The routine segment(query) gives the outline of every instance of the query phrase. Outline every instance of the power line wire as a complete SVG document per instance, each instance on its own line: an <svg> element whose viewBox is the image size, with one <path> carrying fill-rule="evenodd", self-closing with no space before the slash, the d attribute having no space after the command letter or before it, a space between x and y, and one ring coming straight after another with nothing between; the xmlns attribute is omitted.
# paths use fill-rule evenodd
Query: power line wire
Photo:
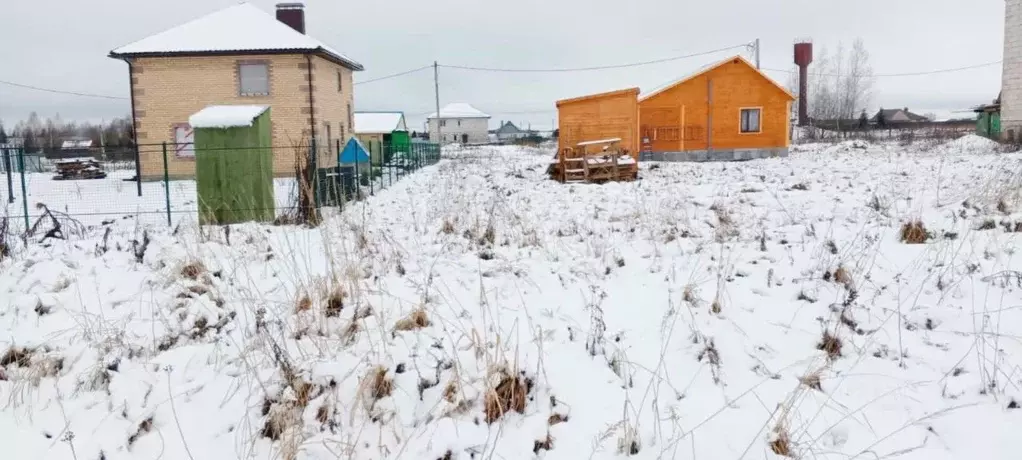
<svg viewBox="0 0 1022 460"><path fill-rule="evenodd" d="M432 68L432 65L429 65L421 67L401 72L364 81L355 82L354 85L358 85L371 83L379 81L398 77L411 74L417 72Z"/></svg>
<svg viewBox="0 0 1022 460"><path fill-rule="evenodd" d="M999 60L980 64L959 67L916 72L895 73L883 74L875 74L874 77L878 78L899 77L920 76L955 72L980 68L1001 64L1003 62ZM761 70L788 73L793 75L797 71L781 69L765 68ZM810 76L837 77L841 75L838 74L826 73L810 73Z"/></svg>
<svg viewBox="0 0 1022 460"><path fill-rule="evenodd" d="M499 68L478 67L470 66L439 64L440 67L463 70L494 72L530 72L534 73L573 72L601 70L616 69L648 65L674 61L689 58L707 55L738 48L747 48L750 44L741 44L697 53L658 59L633 63L601 66L569 68L527 69Z"/></svg>
<svg viewBox="0 0 1022 460"><path fill-rule="evenodd" d="M12 82L8 81L0 80L0 84L1 84L28 89L58 94L73 95L77 96L99 98L117 100L128 100L128 97L122 97L89 93L60 90L40 87Z"/></svg>

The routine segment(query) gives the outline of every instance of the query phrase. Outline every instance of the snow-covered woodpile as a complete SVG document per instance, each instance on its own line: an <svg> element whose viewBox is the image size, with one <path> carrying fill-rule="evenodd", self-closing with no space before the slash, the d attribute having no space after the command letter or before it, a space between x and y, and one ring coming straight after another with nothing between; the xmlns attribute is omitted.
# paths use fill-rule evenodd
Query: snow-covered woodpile
<svg viewBox="0 0 1022 460"><path fill-rule="evenodd" d="M70 159L60 160L55 163L57 175L54 176L54 180L101 179L106 177L106 173L104 172L100 163L93 158L72 158Z"/></svg>

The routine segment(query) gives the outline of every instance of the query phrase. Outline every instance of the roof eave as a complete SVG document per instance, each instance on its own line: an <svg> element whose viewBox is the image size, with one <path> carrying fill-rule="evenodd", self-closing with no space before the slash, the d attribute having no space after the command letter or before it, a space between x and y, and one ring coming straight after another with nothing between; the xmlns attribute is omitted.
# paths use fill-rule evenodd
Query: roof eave
<svg viewBox="0 0 1022 460"><path fill-rule="evenodd" d="M108 57L116 59L153 57L161 58L207 56L232 56L267 55L308 54L320 54L332 61L354 71L363 71L364 67L356 62L337 55L319 47L314 49L265 49L243 50L220 50L198 51L180 51L134 52L120 53L113 51L109 52Z"/></svg>

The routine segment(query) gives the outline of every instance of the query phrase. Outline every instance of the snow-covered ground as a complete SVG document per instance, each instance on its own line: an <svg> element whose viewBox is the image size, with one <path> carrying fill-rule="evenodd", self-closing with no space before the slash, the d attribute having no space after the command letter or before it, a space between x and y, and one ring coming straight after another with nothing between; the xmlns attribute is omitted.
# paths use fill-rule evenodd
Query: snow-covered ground
<svg viewBox="0 0 1022 460"><path fill-rule="evenodd" d="M678 458L697 459L792 458L1016 459L1013 438L1022 426L1022 322L1022 262L1015 258L1022 226L1021 155L992 153L996 147L971 136L930 150L852 143L795 147L790 158L735 163L641 164L640 182L566 186L546 179L551 151L507 147L463 149L313 228L238 225L226 228L142 226L126 218L93 228L85 238L31 244L0 263L0 395L0 439L8 458L97 459L349 458L366 459ZM923 244L901 242L902 232L919 231Z"/></svg>

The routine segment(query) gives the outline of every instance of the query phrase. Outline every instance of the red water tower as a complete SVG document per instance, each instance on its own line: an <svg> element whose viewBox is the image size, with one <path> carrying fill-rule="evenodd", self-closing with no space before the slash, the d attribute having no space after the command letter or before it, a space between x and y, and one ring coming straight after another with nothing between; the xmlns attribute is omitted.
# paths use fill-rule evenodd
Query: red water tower
<svg viewBox="0 0 1022 460"><path fill-rule="evenodd" d="M799 68L799 103L798 112L799 116L798 123L799 126L805 126L809 123L808 106L808 68L813 59L813 46L810 40L800 40L794 44L794 62Z"/></svg>

